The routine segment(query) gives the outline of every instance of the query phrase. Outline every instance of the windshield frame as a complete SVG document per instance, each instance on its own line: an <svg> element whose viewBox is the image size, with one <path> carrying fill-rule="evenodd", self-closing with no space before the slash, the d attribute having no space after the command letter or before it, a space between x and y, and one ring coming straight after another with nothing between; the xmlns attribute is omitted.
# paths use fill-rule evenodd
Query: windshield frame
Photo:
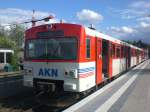
<svg viewBox="0 0 150 112"><path fill-rule="evenodd" d="M43 37L39 38L34 38L26 39L25 42L25 47L24 58L26 61L41 62L48 62L53 61L51 62L55 61L53 62L59 61L63 61L61 62L66 61L71 61L72 62L80 60L79 59L79 45L78 38L75 36L66 36L62 37L53 37L41 38ZM53 38L74 38L76 41L76 45L77 43L76 48L76 58L74 59L40 59L36 58L38 59L34 58L28 58L26 54L27 54L26 48L27 50L27 45L28 41L35 40L41 39L40 40L52 39Z"/></svg>

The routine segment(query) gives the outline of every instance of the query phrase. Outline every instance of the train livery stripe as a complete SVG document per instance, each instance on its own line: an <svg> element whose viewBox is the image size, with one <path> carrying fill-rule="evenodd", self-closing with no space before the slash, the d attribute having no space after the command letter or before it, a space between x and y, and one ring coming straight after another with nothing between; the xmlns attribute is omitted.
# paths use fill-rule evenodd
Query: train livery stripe
<svg viewBox="0 0 150 112"><path fill-rule="evenodd" d="M79 74L79 78L84 78L94 75L94 71L84 74Z"/></svg>
<svg viewBox="0 0 150 112"><path fill-rule="evenodd" d="M91 76L95 74L95 67L88 67L90 68L78 69L79 77L80 78L85 78Z"/></svg>
<svg viewBox="0 0 150 112"><path fill-rule="evenodd" d="M88 67L90 68L78 69L78 73L83 73L91 71L94 71L95 69L95 67Z"/></svg>

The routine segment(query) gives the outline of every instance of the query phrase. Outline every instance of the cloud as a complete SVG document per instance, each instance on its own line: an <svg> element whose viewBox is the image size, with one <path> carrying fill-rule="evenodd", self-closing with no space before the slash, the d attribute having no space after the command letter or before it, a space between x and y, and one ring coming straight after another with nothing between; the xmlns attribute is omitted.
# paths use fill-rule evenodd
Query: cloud
<svg viewBox="0 0 150 112"><path fill-rule="evenodd" d="M131 33L135 32L135 29L125 26L123 26L122 29L123 32L126 33L130 34Z"/></svg>
<svg viewBox="0 0 150 112"><path fill-rule="evenodd" d="M141 40L145 42L150 44L150 12L150 1L145 1L139 0L135 2L133 2L129 5L128 5L126 9L119 9L111 8L110 10L112 14L124 20L124 19L129 20L136 23L134 26L134 24L131 26L118 26L120 27L112 26L108 27L106 31L104 32L109 32L106 34L108 34L123 40Z"/></svg>
<svg viewBox="0 0 150 112"><path fill-rule="evenodd" d="M147 17L150 13L150 1L138 1L134 2L129 5L128 6L126 9L120 9L110 8L113 10L111 10L114 14L115 15L116 15L122 18L123 19L134 19L139 20L141 18Z"/></svg>
<svg viewBox="0 0 150 112"><path fill-rule="evenodd" d="M110 30L114 32L118 32L122 33L129 34L136 32L136 30L130 27L126 26L119 27L111 26L112 27L108 27L107 30Z"/></svg>
<svg viewBox="0 0 150 112"><path fill-rule="evenodd" d="M87 9L83 9L83 10L79 12L78 11L76 15L79 21L83 22L87 24L94 24L98 23L103 20L103 16L100 14L94 11Z"/></svg>
<svg viewBox="0 0 150 112"><path fill-rule="evenodd" d="M132 7L130 8L135 8L139 9L143 8L141 9L145 8L149 8L150 10L150 2L142 1L139 1L135 2L128 6Z"/></svg>
<svg viewBox="0 0 150 112"><path fill-rule="evenodd" d="M131 41L136 40L141 40L145 42L150 44L150 23L142 22L141 22L137 25L132 27L126 26L120 27L116 27L112 26L107 28L107 32L109 33L106 33L114 37L118 38L122 40L133 40Z"/></svg>
<svg viewBox="0 0 150 112"><path fill-rule="evenodd" d="M138 17L137 21L144 22L149 22L150 24L150 16L148 17L149 16L145 17L147 16L139 18Z"/></svg>
<svg viewBox="0 0 150 112"><path fill-rule="evenodd" d="M149 28L150 26L150 24L149 23L141 22L140 25L142 28Z"/></svg>
<svg viewBox="0 0 150 112"><path fill-rule="evenodd" d="M0 24L8 24L15 23L19 23L31 20L32 16L32 10L27 10L15 8L7 8L5 9L0 9ZM48 16L51 14L51 15L55 16L55 14L47 12L37 11L35 13L35 17L36 19L40 19ZM51 22L55 22L58 20L56 19L52 19Z"/></svg>

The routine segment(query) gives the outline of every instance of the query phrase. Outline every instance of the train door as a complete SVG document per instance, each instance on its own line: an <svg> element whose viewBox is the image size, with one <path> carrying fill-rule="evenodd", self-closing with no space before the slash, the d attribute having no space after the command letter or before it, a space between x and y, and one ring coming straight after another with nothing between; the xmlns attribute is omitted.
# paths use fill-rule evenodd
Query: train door
<svg viewBox="0 0 150 112"><path fill-rule="evenodd" d="M102 40L100 38L96 38L96 84L100 84L102 81L102 56L101 51L102 53L101 49L102 51Z"/></svg>
<svg viewBox="0 0 150 112"><path fill-rule="evenodd" d="M125 49L125 53L126 63L126 71L128 68L128 47L126 45Z"/></svg>
<svg viewBox="0 0 150 112"><path fill-rule="evenodd" d="M109 41L108 40L104 40L103 38L102 43L102 70L104 80L105 78L109 78Z"/></svg>
<svg viewBox="0 0 150 112"><path fill-rule="evenodd" d="M111 78L112 76L113 68L112 70L113 66L113 45L110 41L109 43L109 47L108 56L109 64L108 73L110 76Z"/></svg>
<svg viewBox="0 0 150 112"><path fill-rule="evenodd" d="M136 64L140 63L139 62L139 52L140 51L136 50L137 62Z"/></svg>
<svg viewBox="0 0 150 112"><path fill-rule="evenodd" d="M131 63L131 51L130 47L127 47L127 65L126 63L128 69L129 67L130 69Z"/></svg>

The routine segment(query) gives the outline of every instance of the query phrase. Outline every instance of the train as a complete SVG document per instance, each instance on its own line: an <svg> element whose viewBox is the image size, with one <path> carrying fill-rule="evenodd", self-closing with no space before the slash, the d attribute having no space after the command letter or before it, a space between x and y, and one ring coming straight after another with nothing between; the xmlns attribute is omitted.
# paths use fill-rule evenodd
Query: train
<svg viewBox="0 0 150 112"><path fill-rule="evenodd" d="M25 31L25 49L24 60L25 58L24 65L24 85L27 86L34 87L36 91L43 91L52 92L56 91L60 92L61 91L74 92L81 93L99 85L106 80L111 79L135 66L144 61L148 59L148 50L137 47L120 40L97 31L93 28L86 27L82 25L78 24L64 23L55 23L51 24L45 24L33 27Z"/></svg>

